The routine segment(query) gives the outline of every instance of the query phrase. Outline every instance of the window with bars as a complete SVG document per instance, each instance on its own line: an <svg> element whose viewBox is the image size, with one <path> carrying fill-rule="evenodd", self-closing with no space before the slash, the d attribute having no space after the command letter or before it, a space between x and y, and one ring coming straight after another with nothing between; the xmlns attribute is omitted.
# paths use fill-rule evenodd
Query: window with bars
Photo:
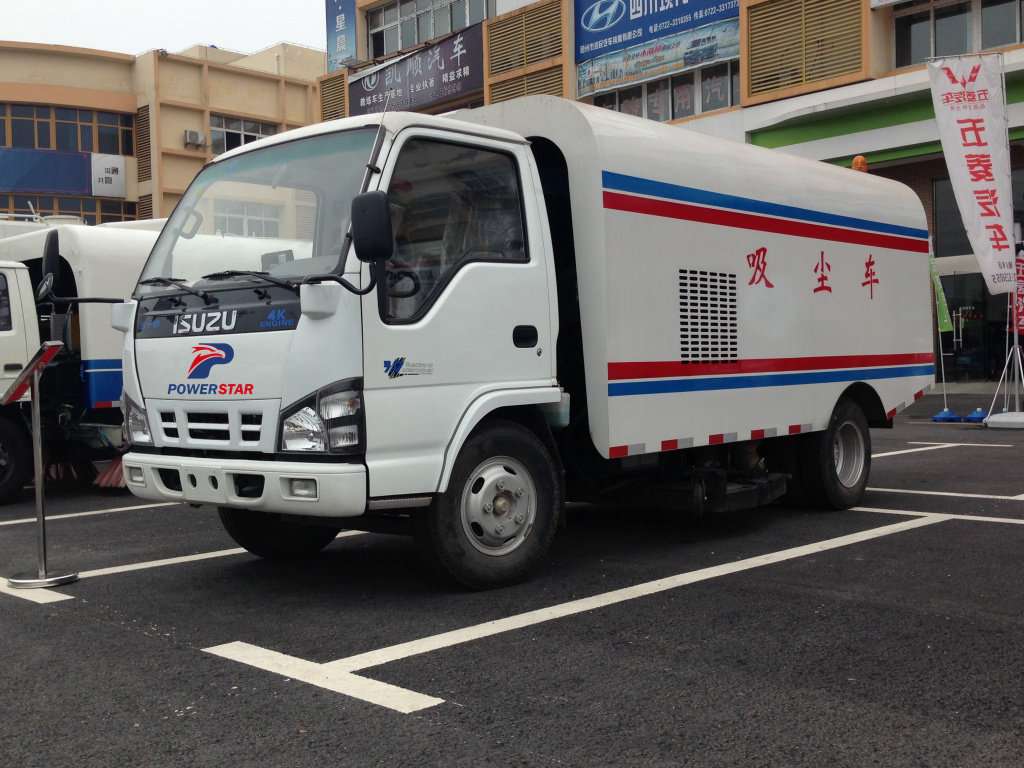
<svg viewBox="0 0 1024 768"><path fill-rule="evenodd" d="M0 214L6 213L24 215L71 215L80 217L88 224L93 225L102 223L137 220L138 216L138 207L136 203L116 199L68 197L0 194Z"/></svg>
<svg viewBox="0 0 1024 768"><path fill-rule="evenodd" d="M671 77L594 96L594 105L658 121L667 121L710 112L740 104L738 60L714 65Z"/></svg>
<svg viewBox="0 0 1024 768"><path fill-rule="evenodd" d="M895 7L894 19L895 66L898 68L922 64L930 57L952 56L1023 43L1022 26L1024 0L914 0Z"/></svg>
<svg viewBox="0 0 1024 768"><path fill-rule="evenodd" d="M110 112L38 105L0 103L0 146L13 148L36 149L121 155L134 155L134 116Z"/></svg>
<svg viewBox="0 0 1024 768"><path fill-rule="evenodd" d="M277 126L273 124L233 117L211 114L210 121L211 125L210 138L212 153L218 155L243 145L277 133Z"/></svg>
<svg viewBox="0 0 1024 768"><path fill-rule="evenodd" d="M377 58L402 50L480 22L495 15L496 0L399 0L368 11L366 16L370 57Z"/></svg>

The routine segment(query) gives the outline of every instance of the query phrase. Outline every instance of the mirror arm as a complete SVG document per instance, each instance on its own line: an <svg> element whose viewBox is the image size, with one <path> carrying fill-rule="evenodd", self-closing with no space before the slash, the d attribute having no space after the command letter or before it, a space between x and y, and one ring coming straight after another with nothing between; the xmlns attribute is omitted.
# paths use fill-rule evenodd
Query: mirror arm
<svg viewBox="0 0 1024 768"><path fill-rule="evenodd" d="M358 296L363 296L368 294L376 287L376 274L371 270L371 278L366 288L362 289L357 288L344 278L333 274L307 275L302 281L301 285L312 284L319 284L325 282L334 282L342 285L345 289Z"/></svg>

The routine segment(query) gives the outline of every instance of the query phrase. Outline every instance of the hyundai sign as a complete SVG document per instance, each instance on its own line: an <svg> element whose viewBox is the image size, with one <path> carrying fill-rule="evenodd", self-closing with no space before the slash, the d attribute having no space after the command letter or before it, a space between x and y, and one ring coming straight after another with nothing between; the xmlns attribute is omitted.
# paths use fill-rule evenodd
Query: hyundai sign
<svg viewBox="0 0 1024 768"><path fill-rule="evenodd" d="M739 0L579 0L576 4L576 44L575 61L580 62L617 50L723 20L738 17Z"/></svg>

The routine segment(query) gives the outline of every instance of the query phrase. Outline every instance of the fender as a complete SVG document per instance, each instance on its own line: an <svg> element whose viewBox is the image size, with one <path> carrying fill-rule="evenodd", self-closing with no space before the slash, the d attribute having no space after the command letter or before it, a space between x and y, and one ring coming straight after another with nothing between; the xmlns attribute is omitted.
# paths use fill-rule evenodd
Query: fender
<svg viewBox="0 0 1024 768"><path fill-rule="evenodd" d="M507 407L560 403L562 392L558 386L521 389L492 391L484 394L472 401L464 413L445 450L443 467L437 486L438 494L446 491L454 464L467 438L474 428L489 414L499 409Z"/></svg>

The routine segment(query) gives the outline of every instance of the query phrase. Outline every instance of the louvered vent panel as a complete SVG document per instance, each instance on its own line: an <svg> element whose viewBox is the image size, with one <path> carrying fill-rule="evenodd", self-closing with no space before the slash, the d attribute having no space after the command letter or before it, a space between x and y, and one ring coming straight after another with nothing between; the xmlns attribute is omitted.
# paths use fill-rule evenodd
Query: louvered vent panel
<svg viewBox="0 0 1024 768"><path fill-rule="evenodd" d="M142 195L139 200L138 207L138 218L141 220L153 219L153 206L152 195Z"/></svg>
<svg viewBox="0 0 1024 768"><path fill-rule="evenodd" d="M806 82L814 82L859 71L861 67L862 47L862 32L859 0L805 0L805 34L807 42L805 53Z"/></svg>
<svg viewBox="0 0 1024 768"><path fill-rule="evenodd" d="M560 3L556 2L530 10L524 14L525 26L525 59L527 65L560 56L562 52L561 9Z"/></svg>
<svg viewBox="0 0 1024 768"><path fill-rule="evenodd" d="M342 75L321 81L321 120L326 121L346 117L346 77Z"/></svg>
<svg viewBox="0 0 1024 768"><path fill-rule="evenodd" d="M861 71L862 65L862 22L860 0L775 0L749 8L749 95L754 96Z"/></svg>
<svg viewBox="0 0 1024 768"><path fill-rule="evenodd" d="M522 96L526 95L526 77L520 77L498 83L491 86L491 103L498 103Z"/></svg>
<svg viewBox="0 0 1024 768"><path fill-rule="evenodd" d="M731 362L738 360L737 275L701 270L679 270L680 326L680 349L681 361L685 363L708 363Z"/></svg>
<svg viewBox="0 0 1024 768"><path fill-rule="evenodd" d="M498 23L492 24L489 29L490 76L494 76L521 68L525 65L525 34L524 15L519 15Z"/></svg>
<svg viewBox="0 0 1024 768"><path fill-rule="evenodd" d="M149 105L144 105L137 110L136 121L136 147L138 163L138 181L148 181L152 179L151 149L150 120Z"/></svg>
<svg viewBox="0 0 1024 768"><path fill-rule="evenodd" d="M514 78L492 85L490 103L496 103L527 95L545 94L563 97L563 70L560 65L549 69L542 70L523 76Z"/></svg>
<svg viewBox="0 0 1024 768"><path fill-rule="evenodd" d="M561 2L553 2L491 25L488 36L488 49L490 65L490 76L494 76L513 71L522 67L562 55Z"/></svg>
<svg viewBox="0 0 1024 768"><path fill-rule="evenodd" d="M564 96L563 89L563 74L561 66L532 73L526 77L526 95L546 94L560 97Z"/></svg>

